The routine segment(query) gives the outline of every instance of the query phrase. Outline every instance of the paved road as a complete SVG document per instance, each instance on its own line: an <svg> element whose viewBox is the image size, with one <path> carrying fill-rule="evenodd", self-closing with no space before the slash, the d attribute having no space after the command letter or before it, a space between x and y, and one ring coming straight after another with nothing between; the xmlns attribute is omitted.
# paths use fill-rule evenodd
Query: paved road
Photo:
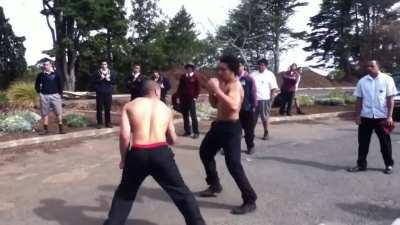
<svg viewBox="0 0 400 225"><path fill-rule="evenodd" d="M400 171L396 171L392 176L384 175L380 170L383 165L378 149L378 142L374 137L370 159L371 170L362 174L349 174L343 170L354 164L356 141L355 127L350 122L333 119L324 122L273 125L272 130L272 139L267 142L257 141L258 153L252 158L243 158L244 167L259 196L257 213L245 216L234 216L229 214L230 208L241 203L240 196L224 165L222 156L218 155L218 166L225 190L220 197L213 199L199 199L202 212L209 225L389 225L395 218L400 216ZM69 147L60 148L56 147L29 151L23 154L8 155L7 160L0 162L0 224L9 225L95 225L102 224L109 206L113 192L120 177L116 137L108 137L95 140L81 142ZM131 215L128 225L178 225L185 223L165 193L150 178L145 181ZM198 191L205 187L201 165L198 156L199 141L180 139L181 143L175 150L177 162L187 183L193 191ZM399 160L400 133L398 129L393 137L395 159Z"/></svg>

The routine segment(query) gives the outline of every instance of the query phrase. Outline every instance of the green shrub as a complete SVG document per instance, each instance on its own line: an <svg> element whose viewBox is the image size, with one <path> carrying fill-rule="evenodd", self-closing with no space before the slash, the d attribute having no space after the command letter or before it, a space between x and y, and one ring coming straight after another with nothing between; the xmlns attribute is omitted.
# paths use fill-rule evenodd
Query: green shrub
<svg viewBox="0 0 400 225"><path fill-rule="evenodd" d="M305 95L298 95L300 96L296 96L298 102L300 106L314 106L315 104L315 98L311 96Z"/></svg>
<svg viewBox="0 0 400 225"><path fill-rule="evenodd" d="M64 117L64 123L69 127L79 128L80 127L86 127L89 125L89 121L84 115L80 114L69 114Z"/></svg>
<svg viewBox="0 0 400 225"><path fill-rule="evenodd" d="M20 116L26 120L32 125L34 125L40 121L41 120L41 116L34 112L28 111L17 111L12 113L14 115Z"/></svg>
<svg viewBox="0 0 400 225"><path fill-rule="evenodd" d="M338 98L332 97L334 98L324 98L316 100L316 103L320 105L327 106L344 106L345 104L345 100L342 98Z"/></svg>
<svg viewBox="0 0 400 225"><path fill-rule="evenodd" d="M9 102L9 100L6 93L2 92L0 92L0 108L3 108L7 106Z"/></svg>
<svg viewBox="0 0 400 225"><path fill-rule="evenodd" d="M13 84L12 84L8 90L8 94L7 95L11 105L17 108L32 108L37 104L38 100L38 95L35 89L34 88L34 84L29 82L17 82Z"/></svg>
<svg viewBox="0 0 400 225"><path fill-rule="evenodd" d="M21 116L17 115L10 115L12 116L7 116L5 119L1 120L0 121L0 131L7 132L7 133L24 132L29 132L33 130L33 127L31 123Z"/></svg>
<svg viewBox="0 0 400 225"><path fill-rule="evenodd" d="M355 104L357 98L350 93L344 91L339 89L337 89L328 93L328 98L332 98L341 99L346 103L344 104Z"/></svg>

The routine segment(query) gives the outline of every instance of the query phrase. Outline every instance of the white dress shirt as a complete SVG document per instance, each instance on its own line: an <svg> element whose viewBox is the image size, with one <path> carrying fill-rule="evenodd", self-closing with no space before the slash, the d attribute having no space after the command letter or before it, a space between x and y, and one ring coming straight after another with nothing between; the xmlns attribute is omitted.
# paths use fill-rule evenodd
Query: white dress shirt
<svg viewBox="0 0 400 225"><path fill-rule="evenodd" d="M275 89L279 89L275 75L270 71L269 70L265 70L262 74L258 71L254 71L250 76L254 79L256 85L257 93L257 100L270 100L271 98L271 90Z"/></svg>
<svg viewBox="0 0 400 225"><path fill-rule="evenodd" d="M388 75L380 72L376 79L369 75L364 76L358 83L354 95L359 98L362 98L362 104L361 117L375 119L382 119L387 118L388 114L387 101L387 97L393 96L397 95L397 90L394 81L392 77Z"/></svg>

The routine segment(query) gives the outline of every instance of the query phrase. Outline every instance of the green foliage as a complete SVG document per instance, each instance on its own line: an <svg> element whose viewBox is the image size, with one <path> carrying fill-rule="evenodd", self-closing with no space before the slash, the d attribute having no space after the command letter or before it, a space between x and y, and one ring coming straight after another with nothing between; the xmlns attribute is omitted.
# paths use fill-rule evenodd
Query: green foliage
<svg viewBox="0 0 400 225"><path fill-rule="evenodd" d="M250 64L255 65L257 60L261 57L268 58L273 54L275 70L279 67L279 56L281 52L285 51L293 45L286 45L288 38L300 39L303 33L295 33L287 25L289 20L293 15L298 7L308 4L297 0L272 0L268 1L262 0L242 0L237 9L232 10L226 25L219 28L217 32L217 39L220 43L224 53L234 54L241 57Z"/></svg>
<svg viewBox="0 0 400 225"><path fill-rule="evenodd" d="M5 17L4 12L2 7L0 7L0 89L6 89L10 83L23 74L26 69L27 65L24 57L26 49L23 44L26 38L16 36L13 31L12 27L8 21Z"/></svg>
<svg viewBox="0 0 400 225"><path fill-rule="evenodd" d="M307 95L298 95L300 96L296 96L298 102L300 106L314 106L315 104L315 98L311 96Z"/></svg>
<svg viewBox="0 0 400 225"><path fill-rule="evenodd" d="M346 104L355 104L356 100L356 96L355 98L351 93L338 89L329 92L327 97L333 99L341 99Z"/></svg>
<svg viewBox="0 0 400 225"><path fill-rule="evenodd" d="M337 97L334 97L330 98L326 98L318 99L316 100L316 104L317 104L325 106L344 106L345 104L345 100L342 98Z"/></svg>
<svg viewBox="0 0 400 225"><path fill-rule="evenodd" d="M308 60L318 59L321 66L325 66L333 61L339 68L349 74L355 69L354 64L367 59L382 59L391 54L391 59L381 60L387 64L389 68L399 64L400 60L397 56L399 51L398 44L398 37L386 38L393 33L398 33L398 29L393 29L392 33L385 27L396 21L399 17L398 13L393 13L390 9L398 0L387 0L383 1L367 0L355 0L351 1L345 0L324 0L319 13L311 18L309 25L313 28L307 39L310 45L304 49L313 53Z"/></svg>
<svg viewBox="0 0 400 225"><path fill-rule="evenodd" d="M346 72L342 70L338 69L336 70L335 70L329 73L328 77L333 80L339 81L343 80L346 76Z"/></svg>
<svg viewBox="0 0 400 225"><path fill-rule="evenodd" d="M28 108L26 109L33 108L38 102L38 95L34 87L34 83L24 82L16 82L11 85L7 92L7 95L9 99L11 105L17 108Z"/></svg>
<svg viewBox="0 0 400 225"><path fill-rule="evenodd" d="M23 118L27 121L32 125L34 125L40 121L41 120L41 116L34 112L30 111L16 111L11 114L14 116L19 116Z"/></svg>
<svg viewBox="0 0 400 225"><path fill-rule="evenodd" d="M6 93L4 92L0 92L0 109L5 107L9 104L9 100Z"/></svg>
<svg viewBox="0 0 400 225"><path fill-rule="evenodd" d="M12 116L7 116L5 119L1 120L0 121L0 131L9 133L22 132L29 132L33 130L33 128L32 124L21 116L17 115L10 115Z"/></svg>
<svg viewBox="0 0 400 225"><path fill-rule="evenodd" d="M69 114L64 117L64 123L69 127L79 128L82 127L87 127L89 124L89 119L84 116L85 115L79 114Z"/></svg>

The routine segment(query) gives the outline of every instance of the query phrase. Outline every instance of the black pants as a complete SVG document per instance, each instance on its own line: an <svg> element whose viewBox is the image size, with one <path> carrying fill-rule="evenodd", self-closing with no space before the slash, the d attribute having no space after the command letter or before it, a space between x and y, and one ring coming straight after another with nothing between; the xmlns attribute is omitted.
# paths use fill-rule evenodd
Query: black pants
<svg viewBox="0 0 400 225"><path fill-rule="evenodd" d="M283 113L291 114L292 107L295 94L295 92L291 92L283 91L281 95L282 97L282 103L280 109L280 114L285 114Z"/></svg>
<svg viewBox="0 0 400 225"><path fill-rule="evenodd" d="M370 142L373 130L377 134L380 144L381 152L386 166L393 166L394 162L392 158L392 147L391 138L389 134L385 133L384 128L385 127L381 124L386 120L382 119L375 119L361 118L361 124L358 130L358 140L359 144L358 155L358 159L357 163L359 167L367 168L367 157L369 150Z"/></svg>
<svg viewBox="0 0 400 225"><path fill-rule="evenodd" d="M184 123L184 129L186 134L190 134L192 133L192 129L190 128L193 128L193 133L195 134L199 134L198 123L198 121L196 111L196 104L193 98L190 100L182 100L182 102L180 104L181 109L183 117ZM189 119L189 115L190 115L192 124L192 127L191 127Z"/></svg>
<svg viewBox="0 0 400 225"><path fill-rule="evenodd" d="M247 149L253 148L255 146L254 144L254 140L255 134L254 136L256 123L255 120L255 112L251 111L241 111L240 114L240 122L242 127L244 131L245 140L247 147Z"/></svg>
<svg viewBox="0 0 400 225"><path fill-rule="evenodd" d="M111 118L110 113L112 101L112 93L103 93L97 92L96 95L96 105L97 123L100 124L98 125L103 124L103 111L104 109L104 114L106 126L107 125L111 124Z"/></svg>
<svg viewBox="0 0 400 225"><path fill-rule="evenodd" d="M200 157L205 168L206 176L207 174L206 182L211 186L215 186L220 184L219 178L217 173L215 157L218 151L222 148L224 151L225 161L229 171L241 191L243 200L246 203L254 203L258 197L249 182L241 163L241 140L242 130L240 122L214 122L210 130L206 135L200 147Z"/></svg>
<svg viewBox="0 0 400 225"><path fill-rule="evenodd" d="M123 171L122 180L115 194L108 218L103 225L123 225L126 221L140 186L147 176L152 176L161 187L167 192L184 217L187 225L206 225L202 217L197 203L192 192L188 188L185 184L174 160L174 156L171 150L167 147L160 147L155 149L137 149L129 151L127 157L124 170Z"/></svg>

